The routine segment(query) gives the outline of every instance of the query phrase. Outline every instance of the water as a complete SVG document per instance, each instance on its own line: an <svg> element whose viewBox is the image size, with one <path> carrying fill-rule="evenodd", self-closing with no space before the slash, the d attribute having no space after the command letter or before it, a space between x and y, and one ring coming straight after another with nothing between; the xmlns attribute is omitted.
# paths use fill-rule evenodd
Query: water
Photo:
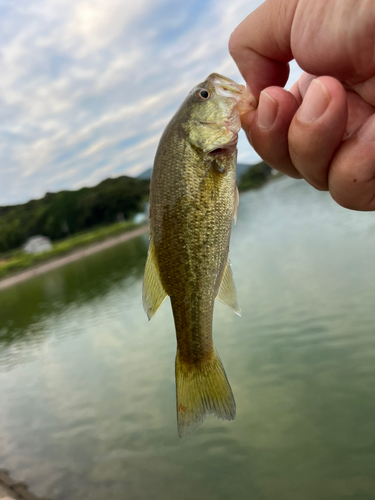
<svg viewBox="0 0 375 500"><path fill-rule="evenodd" d="M209 417L197 432L180 442L176 429L174 383L175 336L169 302L164 304L149 324L140 304L142 278L148 243L147 235L127 242L0 292L0 466L9 469L15 477L25 480L35 493L58 500L148 499L211 500L318 500L375 499L375 214L346 211L333 203L328 194L317 192L301 181L282 179L241 197L237 224L232 235L231 258L243 313L240 319L221 303L216 304L214 321L215 343L222 358L237 401L237 420L231 424Z"/></svg>

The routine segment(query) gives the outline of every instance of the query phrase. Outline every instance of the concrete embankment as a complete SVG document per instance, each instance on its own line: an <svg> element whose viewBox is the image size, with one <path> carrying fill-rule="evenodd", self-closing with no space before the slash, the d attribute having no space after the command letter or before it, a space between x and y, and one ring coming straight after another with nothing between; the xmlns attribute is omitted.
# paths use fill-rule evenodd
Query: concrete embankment
<svg viewBox="0 0 375 500"><path fill-rule="evenodd" d="M122 234L118 236L109 238L103 241L84 248L79 249L65 256L51 260L37 266L21 272L13 276L0 280L0 290L11 286L26 280L62 266L66 264L77 260L81 258L95 253L138 236L145 234L149 231L149 226L143 226L139 228Z"/></svg>

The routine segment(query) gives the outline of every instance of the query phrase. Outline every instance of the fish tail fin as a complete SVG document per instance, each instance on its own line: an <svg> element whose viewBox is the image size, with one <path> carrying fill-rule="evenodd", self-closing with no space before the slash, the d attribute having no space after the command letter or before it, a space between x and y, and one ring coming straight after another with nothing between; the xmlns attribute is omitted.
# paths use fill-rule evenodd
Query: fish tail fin
<svg viewBox="0 0 375 500"><path fill-rule="evenodd" d="M176 384L177 406L177 417L178 433L181 439L201 426L207 414L213 413L216 417L225 420L234 420L236 413L236 407L234 398L221 361L216 351L211 360L196 364L188 364L183 361L177 351L176 362Z"/></svg>

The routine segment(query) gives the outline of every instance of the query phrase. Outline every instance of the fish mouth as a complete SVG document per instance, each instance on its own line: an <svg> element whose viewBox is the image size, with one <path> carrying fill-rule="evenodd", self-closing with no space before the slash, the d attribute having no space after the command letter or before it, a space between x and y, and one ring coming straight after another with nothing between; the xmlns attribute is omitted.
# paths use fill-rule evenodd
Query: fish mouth
<svg viewBox="0 0 375 500"><path fill-rule="evenodd" d="M234 107L231 113L224 121L214 120L199 120L199 124L206 125L216 128L220 128L224 126L228 131L233 133L237 135L241 128L241 124L238 111L236 107Z"/></svg>
<svg viewBox="0 0 375 500"><path fill-rule="evenodd" d="M235 106L232 111L228 118L224 121L224 126L231 132L237 135L241 128L241 124L240 117L237 107L238 106Z"/></svg>
<svg viewBox="0 0 375 500"><path fill-rule="evenodd" d="M243 85L238 84L232 80L226 77L216 73L212 73L207 79L211 82L215 88L216 94L224 96L233 97L242 93L245 88Z"/></svg>
<svg viewBox="0 0 375 500"><path fill-rule="evenodd" d="M234 134L232 139L228 142L208 152L209 157L226 156L231 156L236 152L238 139L238 134Z"/></svg>

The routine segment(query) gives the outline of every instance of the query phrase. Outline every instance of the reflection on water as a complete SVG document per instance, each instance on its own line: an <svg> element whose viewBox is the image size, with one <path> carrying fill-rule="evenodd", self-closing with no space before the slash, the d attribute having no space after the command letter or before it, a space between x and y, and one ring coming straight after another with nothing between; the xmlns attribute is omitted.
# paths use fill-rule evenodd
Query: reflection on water
<svg viewBox="0 0 375 500"><path fill-rule="evenodd" d="M63 321L62 328L68 335L72 334L72 326L69 319L72 312L86 305L86 308L95 307L95 303L115 290L127 288L127 296L134 283L142 279L148 244L148 237L141 237L130 241L123 245L108 249L105 253L95 254L50 272L8 289L0 294L0 348L11 344L25 342L38 342L38 338L42 340L45 330L45 319L57 321L63 313ZM8 352L0 350L0 356L6 354Z"/></svg>
<svg viewBox="0 0 375 500"><path fill-rule="evenodd" d="M170 498L206 500L247 499L287 500L348 499L375 499L375 331L375 270L373 251L375 244L375 215L352 212L337 207L326 193L319 193L300 181L284 179L241 197L237 224L233 230L231 258L243 312L242 319L217 302L214 323L215 340L237 400L237 419L233 424L208 418L202 428L182 442L177 437L175 417L174 374L175 337L169 302L165 303L150 324L141 307L141 283L149 238L137 238L0 292L0 465L28 482L36 493L59 500L79 500Z"/></svg>

